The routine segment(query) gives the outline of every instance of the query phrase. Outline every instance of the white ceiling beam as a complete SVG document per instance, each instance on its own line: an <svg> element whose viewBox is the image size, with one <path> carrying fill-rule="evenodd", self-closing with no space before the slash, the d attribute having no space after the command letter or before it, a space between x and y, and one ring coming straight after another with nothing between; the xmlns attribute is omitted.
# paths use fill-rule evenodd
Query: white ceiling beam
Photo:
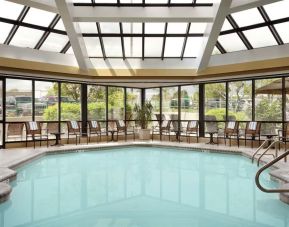
<svg viewBox="0 0 289 227"><path fill-rule="evenodd" d="M215 15L214 22L208 24L204 35L204 40L198 56L197 59L197 70L200 71L204 69L208 66L212 53L220 33L222 27L226 17L230 9L231 4L233 0L222 0L218 5L217 3L212 7L215 11Z"/></svg>
<svg viewBox="0 0 289 227"><path fill-rule="evenodd" d="M79 65L79 68L87 72L89 68L92 68L92 65L88 56L87 50L84 41L83 37L82 37L78 23L73 23L71 15L71 9L73 8L73 4L72 1L60 0L56 0L56 5L58 9L58 11L63 21L64 26L70 41L74 54Z"/></svg>
<svg viewBox="0 0 289 227"><path fill-rule="evenodd" d="M212 22L214 14L212 7L87 7L84 6L80 7L72 7L72 15L74 22Z"/></svg>
<svg viewBox="0 0 289 227"><path fill-rule="evenodd" d="M264 5L269 4L280 1L282 0L234 0L232 3L230 11L230 13L234 13L252 8L258 7Z"/></svg>
<svg viewBox="0 0 289 227"><path fill-rule="evenodd" d="M19 4L42 10L49 11L49 12L58 13L55 2L50 0L5 0L8 1L13 2Z"/></svg>

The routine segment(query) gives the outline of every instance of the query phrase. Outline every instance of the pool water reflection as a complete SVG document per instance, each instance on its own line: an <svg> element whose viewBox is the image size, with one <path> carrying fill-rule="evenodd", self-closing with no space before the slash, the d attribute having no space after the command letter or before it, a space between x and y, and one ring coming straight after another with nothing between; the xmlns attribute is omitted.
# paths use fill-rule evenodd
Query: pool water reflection
<svg viewBox="0 0 289 227"><path fill-rule="evenodd" d="M18 179L13 184L13 192L10 200L0 206L0 222L2 227L19 226L49 226L58 227L114 226L119 227L128 226L177 227L194 226L198 227L267 226L289 227L289 206L280 202L277 194L266 194L258 190L253 182L257 167L251 164L249 159L236 155L218 154L186 151L177 149L134 147L111 150L53 155L46 156L18 170ZM262 176L262 183L269 187L276 187L267 174Z"/></svg>

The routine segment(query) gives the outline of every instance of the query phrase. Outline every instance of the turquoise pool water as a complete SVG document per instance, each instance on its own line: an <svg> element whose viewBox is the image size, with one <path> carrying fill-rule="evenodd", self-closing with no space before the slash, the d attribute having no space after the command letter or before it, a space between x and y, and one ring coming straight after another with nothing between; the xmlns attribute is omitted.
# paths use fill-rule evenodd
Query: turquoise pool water
<svg viewBox="0 0 289 227"><path fill-rule="evenodd" d="M185 227L235 227L254 226L263 227L271 226L278 227L289 227L289 206L280 202L277 195L263 193L256 188L254 178L257 167L251 164L249 159L236 155L195 152L175 149L157 148L130 147L125 148L101 151L62 154L46 156L19 169L17 181L13 182L13 190L11 198L8 202L0 205L0 226L12 226L31 227L35 226L68 227ZM263 174L262 183L269 187L276 187L275 183L269 180L268 174Z"/></svg>

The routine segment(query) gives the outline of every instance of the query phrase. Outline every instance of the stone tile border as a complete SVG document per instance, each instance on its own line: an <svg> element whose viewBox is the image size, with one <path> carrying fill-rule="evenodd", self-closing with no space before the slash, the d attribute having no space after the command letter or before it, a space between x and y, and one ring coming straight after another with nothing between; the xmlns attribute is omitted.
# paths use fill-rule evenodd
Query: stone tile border
<svg viewBox="0 0 289 227"><path fill-rule="evenodd" d="M22 151L20 157L17 157L17 153L12 155L6 161L4 156L0 162L0 203L7 200L11 191L9 191L9 181L14 180L17 173L14 169L24 165L33 161L46 155L76 152L90 152L88 151L115 149L122 147L140 146L149 147L159 147L174 148L191 151L191 150L205 152L219 153L241 155L251 159L255 150L250 148L242 147L232 147L220 145L209 145L201 143L193 143L189 144L183 143L148 141L150 142L121 142L92 144L75 146L76 145L68 145L60 147L56 147L32 149L11 149L0 152L6 152L8 157L10 150L17 152ZM279 162L272 166L272 171L269 173L272 180L277 181L282 188L289 188L289 160L287 164ZM289 204L289 193L282 193L280 196L280 200L288 204ZM267 157L263 157L262 163L267 163L272 160ZM2 201L1 193L2 191L2 186L5 193ZM6 156L1 153L0 158L1 160L1 155ZM7 195L7 190L10 193ZM254 158L257 160L258 156ZM6 183L2 182L6 181Z"/></svg>

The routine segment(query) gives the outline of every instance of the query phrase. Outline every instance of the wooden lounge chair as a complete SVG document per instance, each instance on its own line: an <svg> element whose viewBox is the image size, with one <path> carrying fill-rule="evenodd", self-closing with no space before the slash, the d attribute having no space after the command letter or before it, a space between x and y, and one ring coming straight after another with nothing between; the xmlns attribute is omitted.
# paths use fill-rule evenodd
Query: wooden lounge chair
<svg viewBox="0 0 289 227"><path fill-rule="evenodd" d="M287 143L289 140L289 122L285 122L287 123L284 123L284 127L283 130L278 130L278 140L284 142L285 144L285 151L287 147ZM280 148L280 142L279 144L279 150Z"/></svg>
<svg viewBox="0 0 289 227"><path fill-rule="evenodd" d="M261 122L251 121L246 123L246 126L244 134L245 138L245 147L246 145L248 135L250 138L251 136L251 146L253 149L253 139L254 141L256 137L258 137L259 143L259 147L260 145L260 141L261 137L260 133L261 127Z"/></svg>
<svg viewBox="0 0 289 227"><path fill-rule="evenodd" d="M69 144L69 139L71 135L74 136L75 136L76 142L76 146L77 144L79 139L79 144L80 142L80 138L82 134L81 133L81 129L80 124L76 121L67 121L67 125L68 135L67 143Z"/></svg>
<svg viewBox="0 0 289 227"><path fill-rule="evenodd" d="M23 133L24 125L26 124L22 123L8 123L7 130L7 132L6 137L7 141L11 139L15 139L20 138L22 142L23 138Z"/></svg>
<svg viewBox="0 0 289 227"><path fill-rule="evenodd" d="M127 135L133 135L133 139L135 140L135 133L134 126L132 129L128 129L128 127L123 120L117 120L116 123L117 129L116 127L117 131L117 140L118 142L119 135L123 133L125 137L125 141L127 141Z"/></svg>
<svg viewBox="0 0 289 227"><path fill-rule="evenodd" d="M196 120L191 120L187 122L187 126L183 129L183 133L186 137L187 138L187 142L191 143L190 142L191 135L195 135L195 136L197 139L197 144L199 140L199 122Z"/></svg>
<svg viewBox="0 0 289 227"><path fill-rule="evenodd" d="M164 114L162 114L162 118L160 114L156 114L155 116L156 116L158 124L152 128L152 141L153 139L155 134L158 133L159 133L161 142L162 140L162 134L167 135L169 136L169 140L170 142L171 125L171 120L166 120L166 118Z"/></svg>
<svg viewBox="0 0 289 227"><path fill-rule="evenodd" d="M239 148L239 122L235 121L228 121L227 123L226 121L224 132L224 141L226 146L226 142L227 138L229 138L230 144L231 147L231 141L232 137L236 137L238 146Z"/></svg>
<svg viewBox="0 0 289 227"><path fill-rule="evenodd" d="M47 146L48 148L48 135L47 133L43 134L40 122L31 121L29 122L25 122L26 132L26 148L28 145L28 138L31 137L33 142L34 147L35 149L35 143L37 138L38 138L40 142L40 146L43 139L47 140L46 141Z"/></svg>
<svg viewBox="0 0 289 227"><path fill-rule="evenodd" d="M88 133L89 143L91 140L91 136L93 135L97 135L99 139L98 138L97 142L101 141L102 135L103 133L107 134L106 131L104 131L101 127L100 123L98 121L94 120L90 120L89 122L88 120Z"/></svg>

